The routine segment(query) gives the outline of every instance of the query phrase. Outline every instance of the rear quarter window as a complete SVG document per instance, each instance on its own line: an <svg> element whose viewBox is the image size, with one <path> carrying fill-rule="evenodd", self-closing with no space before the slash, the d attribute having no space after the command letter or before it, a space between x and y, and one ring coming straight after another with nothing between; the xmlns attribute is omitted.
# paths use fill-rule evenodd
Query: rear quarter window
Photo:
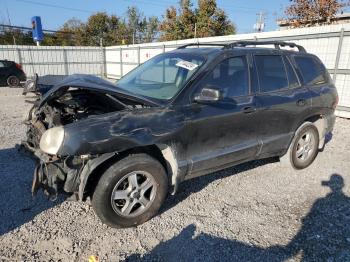
<svg viewBox="0 0 350 262"><path fill-rule="evenodd" d="M322 63L317 59L313 57L312 57L295 56L294 58L296 65L297 65L306 85L320 85L325 83L328 82L329 78L326 69Z"/></svg>

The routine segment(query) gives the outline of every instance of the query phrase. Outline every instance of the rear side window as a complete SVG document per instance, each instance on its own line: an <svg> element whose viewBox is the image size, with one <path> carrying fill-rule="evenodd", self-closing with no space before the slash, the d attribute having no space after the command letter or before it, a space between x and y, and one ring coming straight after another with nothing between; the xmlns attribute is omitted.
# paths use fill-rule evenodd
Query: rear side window
<svg viewBox="0 0 350 262"><path fill-rule="evenodd" d="M4 62L0 61L0 68L6 67L5 66Z"/></svg>
<svg viewBox="0 0 350 262"><path fill-rule="evenodd" d="M286 58L284 59L287 73L289 82L289 87L291 88L295 88L300 86L300 84L297 77L295 72L291 64L289 59Z"/></svg>
<svg viewBox="0 0 350 262"><path fill-rule="evenodd" d="M317 85L326 83L326 71L323 65L318 61L314 58L310 57L295 56L294 59L298 67L306 85Z"/></svg>
<svg viewBox="0 0 350 262"><path fill-rule="evenodd" d="M260 89L261 92L269 92L278 90L288 88L288 81L286 72L282 57L279 55L256 55L255 60L258 72L259 77Z"/></svg>

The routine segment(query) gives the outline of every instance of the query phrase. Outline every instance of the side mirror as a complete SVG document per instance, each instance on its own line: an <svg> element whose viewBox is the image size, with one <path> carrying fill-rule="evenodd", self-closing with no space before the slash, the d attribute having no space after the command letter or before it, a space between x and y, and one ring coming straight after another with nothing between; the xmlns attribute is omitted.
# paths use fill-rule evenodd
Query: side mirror
<svg viewBox="0 0 350 262"><path fill-rule="evenodd" d="M216 102L220 100L221 98L221 92L213 87L206 87L201 90L200 94L196 95L194 99L195 102L200 103L207 103Z"/></svg>

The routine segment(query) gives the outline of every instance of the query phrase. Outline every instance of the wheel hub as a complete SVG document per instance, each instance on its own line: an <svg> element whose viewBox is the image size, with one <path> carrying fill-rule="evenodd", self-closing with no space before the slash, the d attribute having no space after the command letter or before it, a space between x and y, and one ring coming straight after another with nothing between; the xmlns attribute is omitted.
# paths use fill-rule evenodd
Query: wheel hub
<svg viewBox="0 0 350 262"><path fill-rule="evenodd" d="M134 217L139 215L143 213L150 207L153 202L155 198L157 188L156 187L156 183L152 175L147 172L143 171L136 171L128 174L121 178L117 183L112 192L111 199L111 204L113 209L118 215L126 217Z"/></svg>
<svg viewBox="0 0 350 262"><path fill-rule="evenodd" d="M131 198L134 199L139 199L140 197L141 196L139 191L135 190L136 191L133 191L130 195Z"/></svg>
<svg viewBox="0 0 350 262"><path fill-rule="evenodd" d="M307 132L305 132L300 138L297 145L296 156L299 161L307 161L312 154L310 153L314 150L315 144L315 138L313 133L309 131Z"/></svg>

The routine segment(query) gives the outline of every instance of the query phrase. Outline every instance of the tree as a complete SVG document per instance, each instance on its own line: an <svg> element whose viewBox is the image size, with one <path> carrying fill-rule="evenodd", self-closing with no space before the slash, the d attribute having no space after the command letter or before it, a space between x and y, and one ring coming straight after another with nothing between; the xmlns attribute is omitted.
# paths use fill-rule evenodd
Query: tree
<svg viewBox="0 0 350 262"><path fill-rule="evenodd" d="M63 25L55 35L55 39L56 45L72 46L79 45L86 45L87 41L85 31L86 30L85 25L81 20L75 18L71 18L63 24ZM47 42L46 38L43 40Z"/></svg>
<svg viewBox="0 0 350 262"><path fill-rule="evenodd" d="M342 0L290 0L291 5L286 8L285 13L289 21L293 23L295 27L319 23L320 24L331 23L331 19L335 17L339 13L347 6L349 5L349 2Z"/></svg>
<svg viewBox="0 0 350 262"><path fill-rule="evenodd" d="M85 26L85 31L86 35L85 38L89 46L90 45L99 45L101 39L103 39L103 45L113 45L118 43L118 34L119 22L120 24L119 18L114 15L110 16L104 12L99 12L89 17L87 22Z"/></svg>
<svg viewBox="0 0 350 262"><path fill-rule="evenodd" d="M160 25L161 35L160 39L163 41L167 41L174 40L178 39L179 35L179 27L177 11L175 7L171 7L166 10L166 13L163 21Z"/></svg>
<svg viewBox="0 0 350 262"><path fill-rule="evenodd" d="M128 7L127 16L127 26L129 30L129 35L128 40L129 39L128 43L132 43L151 42L154 40L155 35L157 35L159 26L159 22L158 17L152 16L147 19L141 11L137 7L131 6L133 7Z"/></svg>
<svg viewBox="0 0 350 262"><path fill-rule="evenodd" d="M225 35L232 34L236 32L234 25L230 21L227 16L224 10L218 8L215 0L199 0L198 4L199 7L197 11L197 37L204 37Z"/></svg>
<svg viewBox="0 0 350 262"><path fill-rule="evenodd" d="M168 8L164 17L164 21L162 22L160 27L161 31L161 40L165 40L165 41L191 38L196 37L204 37L226 35L235 33L235 27L229 19L224 11L217 7L216 0L198 0L198 8L193 11L193 6L190 0L182 0L180 3L180 7L178 11L173 7Z"/></svg>
<svg viewBox="0 0 350 262"><path fill-rule="evenodd" d="M152 42L156 39L155 38L159 31L158 32L159 26L159 21L157 17L155 16L151 16L153 17L149 17L147 22L146 25L146 31L144 37L144 41L147 42Z"/></svg>

